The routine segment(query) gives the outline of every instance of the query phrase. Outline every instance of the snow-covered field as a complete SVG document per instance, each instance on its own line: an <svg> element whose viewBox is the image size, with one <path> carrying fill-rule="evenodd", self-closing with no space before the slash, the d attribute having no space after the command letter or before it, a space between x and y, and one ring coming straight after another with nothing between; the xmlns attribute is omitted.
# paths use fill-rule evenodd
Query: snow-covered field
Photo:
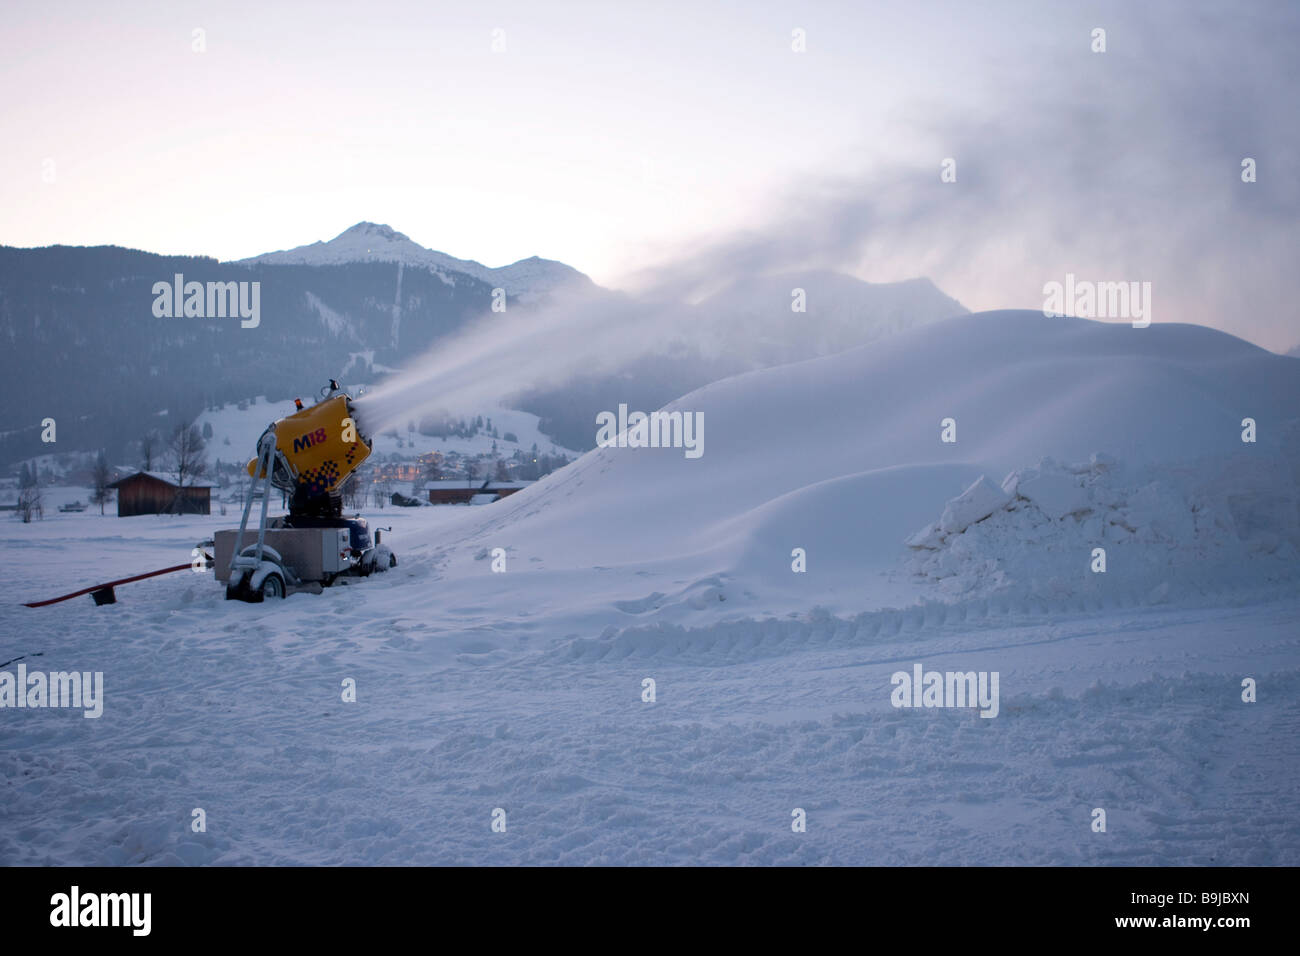
<svg viewBox="0 0 1300 956"><path fill-rule="evenodd" d="M705 455L688 460L679 449L603 448L488 508L385 509L369 516L392 531L399 567L360 583L261 606L227 602L209 574L180 573L119 588L119 604L95 608L87 597L37 610L16 605L102 579L186 561L192 544L233 519L60 515L35 524L1 523L0 668L104 671L104 716L91 720L69 710L0 710L0 863L1300 864L1300 447L1300 364L1200 327L1165 325L1143 330L1025 313L988 313L938 323L858 350L717 382L669 407L705 415ZM994 719L969 708L894 708L892 674L924 670L998 672L1001 696ZM941 420L955 419L957 442L941 442ZM1257 442L1240 441L1245 417L1257 421ZM206 811L207 832L190 831L193 809ZM1107 549L1107 571L1093 573L1094 548ZM1093 808L1106 810L1107 832L1092 831ZM807 832L791 831L794 809L807 811ZM1257 703L1242 701L1244 678L1257 682ZM340 699L345 679L356 680L356 703Z"/></svg>

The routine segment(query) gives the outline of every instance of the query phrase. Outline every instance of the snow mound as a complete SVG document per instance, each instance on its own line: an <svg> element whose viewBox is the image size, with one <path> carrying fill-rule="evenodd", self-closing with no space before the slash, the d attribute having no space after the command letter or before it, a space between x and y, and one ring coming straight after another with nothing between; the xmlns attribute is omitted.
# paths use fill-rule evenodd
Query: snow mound
<svg viewBox="0 0 1300 956"><path fill-rule="evenodd" d="M984 518L1006 505L1009 500L1009 496L982 476L959 496L949 501L939 521L939 529L945 533L955 533Z"/></svg>
<svg viewBox="0 0 1300 956"><path fill-rule="evenodd" d="M1209 587L1282 580L1296 576L1300 541L1300 509L1294 464L1281 459L1259 463L1248 474L1214 458L1178 466L1148 465L1130 469L1103 455L1094 455L1087 463L1065 465L1046 457L1035 467L1011 472L1002 483L1003 500L990 508L966 506L973 521L931 524L904 541L911 552L903 567L950 599L977 597L1010 589L1050 597L1142 593L1155 602ZM982 476L944 510L945 518L965 501L992 502L989 479Z"/></svg>
<svg viewBox="0 0 1300 956"><path fill-rule="evenodd" d="M1084 484L1074 472L1053 471L1050 466L1011 474L1003 483L1003 487L1007 492L1017 494L1031 502L1050 518L1057 519L1086 510L1089 505L1089 498Z"/></svg>
<svg viewBox="0 0 1300 956"><path fill-rule="evenodd" d="M1300 447L1285 423L1300 414L1300 365L1223 333L1191 325L1159 324L1146 328L1008 310L940 320L843 353L734 376L683 396L664 410L704 416L702 456L688 459L681 448L600 447L529 489L466 517L455 527L403 545L403 552L438 566L445 590L473 603L506 602L529 614L573 614L594 622L618 603L676 594L639 615L673 623L806 612L818 605L837 615L915 603L939 593L956 595L986 588L982 560L1005 586L1059 579L1063 591L1129 581L1135 567L1198 564L1179 548L1209 546L1185 531L1218 516L1236 530L1218 536L1225 563L1241 548L1285 566L1289 536L1269 527L1276 509L1294 509ZM1104 545L1131 529L1133 557L1112 554L1105 576L1087 570L1093 534L1068 530L1076 525L1092 527ZM474 550L513 547L509 574L484 577ZM727 598L696 609L689 597L715 579L725 582ZM1049 456L1057 462L1088 462L1079 473L1048 463L1025 467ZM967 552L991 528L1003 529L1003 538ZM1257 442L1241 441L1245 418L1255 419ZM411 596L437 614L438 595ZM955 421L956 442L943 441L947 419ZM999 488L996 478L1024 468Z"/></svg>
<svg viewBox="0 0 1300 956"><path fill-rule="evenodd" d="M961 494L948 502L939 520L933 523L906 539L908 546L935 548L944 540L944 536L959 533L972 524L985 518L1007 505L1011 498L1006 492L989 482L982 474Z"/></svg>

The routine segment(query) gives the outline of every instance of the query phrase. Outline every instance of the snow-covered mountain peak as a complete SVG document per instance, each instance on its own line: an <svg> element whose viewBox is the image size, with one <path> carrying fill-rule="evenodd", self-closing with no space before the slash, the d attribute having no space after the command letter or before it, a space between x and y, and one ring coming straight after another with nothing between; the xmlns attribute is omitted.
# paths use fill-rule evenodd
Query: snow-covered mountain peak
<svg viewBox="0 0 1300 956"><path fill-rule="evenodd" d="M352 226L328 241L320 241L286 250L267 253L240 261L245 264L331 266L363 262L387 262L400 263L407 267L429 269L454 284L456 274L466 275L525 299L534 298L569 284L591 286L590 278L561 262L533 256L505 266L492 268L473 260L463 260L420 245L389 225L363 221Z"/></svg>
<svg viewBox="0 0 1300 956"><path fill-rule="evenodd" d="M350 236L355 237L371 237L381 240L409 241L409 237L385 224L378 224L364 221L358 223L341 233L335 240Z"/></svg>

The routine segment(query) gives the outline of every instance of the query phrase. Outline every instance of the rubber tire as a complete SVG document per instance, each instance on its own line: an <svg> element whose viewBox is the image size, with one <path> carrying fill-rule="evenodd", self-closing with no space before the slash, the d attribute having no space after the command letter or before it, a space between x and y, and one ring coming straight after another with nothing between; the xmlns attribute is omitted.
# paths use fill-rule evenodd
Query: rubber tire
<svg viewBox="0 0 1300 956"><path fill-rule="evenodd" d="M263 579L260 590L263 600L272 599L282 599L286 597L284 580L276 573L270 573Z"/></svg>

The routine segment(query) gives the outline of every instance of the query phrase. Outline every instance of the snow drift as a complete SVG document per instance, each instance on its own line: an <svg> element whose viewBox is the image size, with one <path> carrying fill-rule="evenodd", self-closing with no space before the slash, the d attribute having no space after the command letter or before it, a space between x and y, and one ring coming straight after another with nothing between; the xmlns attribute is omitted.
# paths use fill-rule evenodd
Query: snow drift
<svg viewBox="0 0 1300 956"><path fill-rule="evenodd" d="M1246 469L1228 459L1209 458L1188 465L1129 468L1101 454L1087 462L1066 466L1046 458L1035 467L1013 471L998 488L983 477L945 507L943 517L906 539L912 552L904 566L947 598L970 598L1013 589L1049 599L1081 595L1118 597L1158 604L1178 592L1220 590L1228 586L1262 585L1294 577L1297 567L1297 505L1294 463L1263 457ZM967 520L950 520L955 513Z"/></svg>
<svg viewBox="0 0 1300 956"><path fill-rule="evenodd" d="M1092 509L1075 537L1052 544L1081 572L1054 582L1059 589L1095 587L1087 561L1098 526L1127 530L1147 572L1193 564L1198 539L1186 529L1218 528L1223 562L1200 566L1211 577L1254 555L1268 555L1271 576L1296 569L1299 373L1295 363L1215 330L1176 323L1143 328L1003 310L940 321L842 354L736 376L685 395L666 409L704 415L707 439L703 456L693 461L671 448L598 448L545 482L406 549L430 552L458 592L485 590L495 601L541 594L517 575L488 575L472 553L503 546L521 575L591 574L592 603L687 616L706 607L722 613L774 613L817 605L845 613L924 598L943 577L961 577L938 588L948 598L985 587L971 580L1005 560L1033 564L1044 552L1034 521L1082 521L1077 503ZM1122 487L1047 464L1000 488L1000 479L1043 460L1121 464L1131 480ZM946 575L903 543L936 519L942 537L919 549L964 566ZM1002 534L963 535L996 512ZM806 552L807 573L790 569L795 548ZM1241 441L1245 418L1256 421L1257 442ZM978 500L952 501L980 477ZM956 442L941 441L943 420L953 419ZM1268 537L1256 533L1271 514L1278 518ZM977 537L983 541L977 558L965 553ZM1108 580L1122 579L1127 571L1115 566Z"/></svg>

